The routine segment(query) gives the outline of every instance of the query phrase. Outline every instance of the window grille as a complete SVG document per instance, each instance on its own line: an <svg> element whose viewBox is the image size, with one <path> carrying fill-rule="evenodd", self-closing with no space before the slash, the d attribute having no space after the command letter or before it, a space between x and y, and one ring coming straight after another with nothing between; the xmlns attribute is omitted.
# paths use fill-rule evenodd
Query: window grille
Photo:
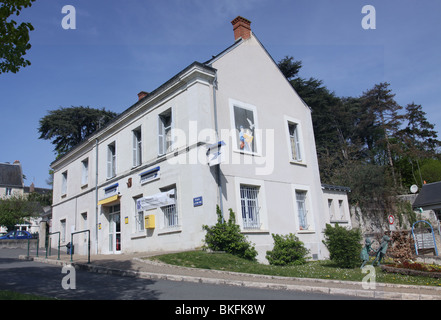
<svg viewBox="0 0 441 320"><path fill-rule="evenodd" d="M250 186L240 186L241 207L243 223L243 229L260 229L261 226L259 216L259 211L260 209L258 205L258 198L259 188Z"/></svg>
<svg viewBox="0 0 441 320"><path fill-rule="evenodd" d="M166 206L162 207L162 210L164 214L164 227L167 228L177 227L179 226L178 215L176 207L176 204Z"/></svg>

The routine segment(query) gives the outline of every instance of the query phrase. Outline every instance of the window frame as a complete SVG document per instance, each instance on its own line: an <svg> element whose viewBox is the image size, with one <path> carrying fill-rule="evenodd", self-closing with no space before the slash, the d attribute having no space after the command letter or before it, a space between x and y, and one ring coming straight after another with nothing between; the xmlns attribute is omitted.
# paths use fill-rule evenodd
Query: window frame
<svg viewBox="0 0 441 320"><path fill-rule="evenodd" d="M256 155L260 156L262 148L261 145L262 138L258 120L258 116L257 107L251 104L232 99L229 99L230 113L230 122L231 128L234 132L233 143L233 151L245 154ZM250 150L245 149L246 145L245 142L241 149L241 134L240 127L247 126L246 131L249 130L254 134L251 135L253 148ZM236 115L235 108L243 109L246 111L252 112L253 118L254 119L244 121L240 121L240 119L236 119ZM243 132L246 134L249 134L249 132ZM250 122L252 120L255 122Z"/></svg>
<svg viewBox="0 0 441 320"><path fill-rule="evenodd" d="M81 178L81 186L83 187L88 185L89 175L89 158L87 158L81 161L81 171L82 169Z"/></svg>
<svg viewBox="0 0 441 320"><path fill-rule="evenodd" d="M290 163L306 165L307 161L306 160L305 146L304 141L302 130L302 124L300 120L288 116L284 116L284 125L286 132L287 142L288 156ZM294 127L294 132L291 132L290 127ZM294 152L295 150L296 157L293 156Z"/></svg>
<svg viewBox="0 0 441 320"><path fill-rule="evenodd" d="M106 173L107 179L111 179L115 177L116 175L116 141L113 141L113 142L107 145L107 162Z"/></svg>
<svg viewBox="0 0 441 320"><path fill-rule="evenodd" d="M67 188L68 176L68 172L67 170L61 173L61 180L62 178L61 185L61 195L62 197L67 195Z"/></svg>
<svg viewBox="0 0 441 320"><path fill-rule="evenodd" d="M172 108L168 108L168 109L158 115L158 156L162 156L173 151L173 142L171 138L172 134L172 131L174 127L174 121L173 112ZM165 121L168 119L169 117L169 121Z"/></svg>
<svg viewBox="0 0 441 320"><path fill-rule="evenodd" d="M131 131L133 132L132 133L132 165L133 167L137 167L141 165L142 163L142 131L141 126Z"/></svg>
<svg viewBox="0 0 441 320"><path fill-rule="evenodd" d="M294 219L295 227L298 233L316 233L315 227L314 212L314 207L311 198L313 194L309 185L301 185L293 184L292 187L292 192L294 211ZM298 205L297 194L302 192L305 194L304 205L307 227L301 225L302 223L300 216L301 211L300 213Z"/></svg>

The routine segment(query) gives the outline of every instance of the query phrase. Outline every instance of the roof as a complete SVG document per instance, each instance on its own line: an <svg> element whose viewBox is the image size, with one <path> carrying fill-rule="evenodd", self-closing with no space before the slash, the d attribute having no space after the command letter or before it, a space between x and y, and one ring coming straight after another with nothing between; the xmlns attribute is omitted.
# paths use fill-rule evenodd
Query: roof
<svg viewBox="0 0 441 320"><path fill-rule="evenodd" d="M185 68L153 91L147 94L142 98L110 121L105 125L87 137L81 142L72 148L67 152L55 160L51 164L51 168L58 162L63 159L72 152L81 146L87 143L89 138L95 135L99 134L104 131L108 128L113 126L128 114L135 109L139 107L147 101L152 100L181 80L182 76L183 77L194 68L199 68L209 73L215 73L217 70L208 65L202 63L195 61L189 65Z"/></svg>
<svg viewBox="0 0 441 320"><path fill-rule="evenodd" d="M0 163L0 186L4 187L8 187L23 188L23 177L21 165L4 163Z"/></svg>
<svg viewBox="0 0 441 320"><path fill-rule="evenodd" d="M326 184L322 184L322 189L324 189L334 191L347 192L351 192L351 189L349 187L341 186L332 185Z"/></svg>
<svg viewBox="0 0 441 320"><path fill-rule="evenodd" d="M424 184L423 186L414 203L413 202L413 207L421 207L434 206L439 205L441 208L441 182L434 182L436 183Z"/></svg>

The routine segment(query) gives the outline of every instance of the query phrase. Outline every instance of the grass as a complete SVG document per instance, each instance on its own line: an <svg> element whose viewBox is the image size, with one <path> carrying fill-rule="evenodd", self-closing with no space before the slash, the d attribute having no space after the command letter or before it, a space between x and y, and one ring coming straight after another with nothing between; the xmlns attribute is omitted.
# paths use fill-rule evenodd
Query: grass
<svg viewBox="0 0 441 320"><path fill-rule="evenodd" d="M56 300L51 298L36 295L28 294L24 294L12 291L6 290L0 290L0 300Z"/></svg>
<svg viewBox="0 0 441 320"><path fill-rule="evenodd" d="M331 260L315 261L311 261L299 266L276 266L266 265L236 257L230 254L222 253L208 253L204 251L191 251L164 255L149 258L169 264L187 267L208 269L246 273L290 277L330 279L348 281L356 281L360 282L367 274L363 274L360 268L349 269L339 268ZM441 279L437 279L428 277L403 275L383 272L380 267L376 267L376 283L388 283L414 285L441 286Z"/></svg>

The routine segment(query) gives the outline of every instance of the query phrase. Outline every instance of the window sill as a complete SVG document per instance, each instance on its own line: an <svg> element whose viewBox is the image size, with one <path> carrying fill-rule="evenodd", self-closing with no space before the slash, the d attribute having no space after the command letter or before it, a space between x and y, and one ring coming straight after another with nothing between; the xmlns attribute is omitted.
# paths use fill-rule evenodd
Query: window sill
<svg viewBox="0 0 441 320"><path fill-rule="evenodd" d="M179 226L180 227L175 227L164 229L163 229L157 233L159 235L157 236L164 235L178 233L182 232L182 228Z"/></svg>
<svg viewBox="0 0 441 320"><path fill-rule="evenodd" d="M270 233L269 230L265 229L241 229L240 233L241 232L243 234L268 234Z"/></svg>
<svg viewBox="0 0 441 320"><path fill-rule="evenodd" d="M130 237L132 238L130 239L134 239L145 238L147 236L146 231L147 230L142 230L144 231L135 232L137 233L132 233Z"/></svg>
<svg viewBox="0 0 441 320"><path fill-rule="evenodd" d="M297 161L292 159L288 162L290 162L290 164L303 166L306 167L307 167L307 163L302 161Z"/></svg>
<svg viewBox="0 0 441 320"><path fill-rule="evenodd" d="M262 157L262 155L260 153L256 152L245 151L245 150L234 149L233 152L245 155L253 156L258 157Z"/></svg>
<svg viewBox="0 0 441 320"><path fill-rule="evenodd" d="M330 220L330 223L336 223L343 224L347 224L350 222L347 220Z"/></svg>
<svg viewBox="0 0 441 320"><path fill-rule="evenodd" d="M314 230L297 230L297 233L300 234L313 234L317 232Z"/></svg>

